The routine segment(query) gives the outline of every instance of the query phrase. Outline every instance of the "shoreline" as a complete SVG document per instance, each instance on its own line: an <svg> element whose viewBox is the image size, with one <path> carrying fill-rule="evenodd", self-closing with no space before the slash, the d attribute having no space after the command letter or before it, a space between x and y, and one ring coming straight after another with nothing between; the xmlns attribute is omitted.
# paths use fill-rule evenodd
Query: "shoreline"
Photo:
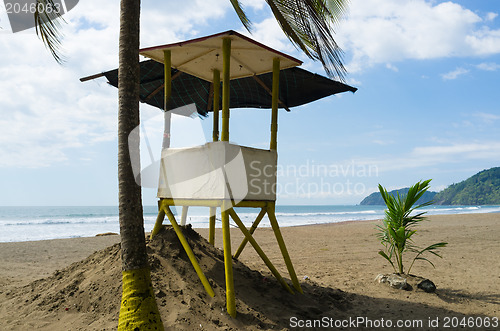
<svg viewBox="0 0 500 331"><path fill-rule="evenodd" d="M280 224L280 228L289 228L300 227L317 226L335 224L343 224L365 222L372 222L379 221L383 218L376 218L372 219L348 220L335 221L333 222L321 222L308 224L284 225ZM113 236L112 232L108 232L104 233L96 233L90 236L69 237L59 238L54 238L35 240L11 241L0 241L0 246L4 244L15 243L20 243L41 242L55 240L65 240L87 238L92 238L102 236L106 237ZM454 213L450 214L427 214L425 218L430 218L443 216L466 215L479 215L500 214L500 211L493 211L485 213L477 212ZM193 227L193 229L203 231L208 231L208 218L207 221L207 227ZM216 223L216 229L221 229L220 223ZM151 230L145 228L145 232L148 236ZM265 226L261 226L258 228L268 228L271 227L267 225ZM163 224L169 224L166 219ZM498 206L496 205L487 205L490 206ZM114 233L119 236L119 233ZM469 207L475 207L474 205Z"/></svg>

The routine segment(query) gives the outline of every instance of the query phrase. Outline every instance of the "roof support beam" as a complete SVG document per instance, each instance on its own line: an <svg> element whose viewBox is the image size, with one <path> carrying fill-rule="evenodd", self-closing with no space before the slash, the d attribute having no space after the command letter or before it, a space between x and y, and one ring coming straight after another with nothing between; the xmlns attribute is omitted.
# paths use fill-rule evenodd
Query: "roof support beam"
<svg viewBox="0 0 500 331"><path fill-rule="evenodd" d="M188 59L183 62L181 62L176 65L176 69L177 69L193 61L198 59L215 51L215 49L211 48L209 50L200 54L198 54L194 56L193 57Z"/></svg>
<svg viewBox="0 0 500 331"><path fill-rule="evenodd" d="M221 141L229 141L229 119L230 115L229 111L230 91L230 68L231 46L231 38L227 37L223 39L222 51L223 55L223 78L222 101L222 128Z"/></svg>
<svg viewBox="0 0 500 331"><path fill-rule="evenodd" d="M164 112L168 111L167 107L171 96L172 79L171 74L171 51L169 50L164 50Z"/></svg>
<svg viewBox="0 0 500 331"><path fill-rule="evenodd" d="M258 76L254 75L255 76L251 76L269 93L269 95L273 96L272 95L272 91L271 90ZM281 106L288 112L290 112L290 109L286 106L284 102L278 98L278 101Z"/></svg>
<svg viewBox="0 0 500 331"><path fill-rule="evenodd" d="M164 89L165 85L165 83L162 84L152 92L144 98L144 102L146 102L153 97L163 89ZM181 71L177 71L174 75L171 76L171 82L183 73Z"/></svg>
<svg viewBox="0 0 500 331"><path fill-rule="evenodd" d="M247 70L251 73L255 75L256 73L257 72L245 63L241 61L241 60L237 58L233 55L231 55L231 58L240 65L240 69L243 68Z"/></svg>
<svg viewBox="0 0 500 331"><path fill-rule="evenodd" d="M273 71L272 75L273 79L272 84L272 108L271 129L271 133L270 150L277 150L277 142L278 120L278 110L279 84L280 62L280 58L273 58Z"/></svg>
<svg viewBox="0 0 500 331"><path fill-rule="evenodd" d="M91 80L104 76L104 73L97 73L99 74L95 74L90 76L80 78L80 81L83 82L90 80Z"/></svg>
<svg viewBox="0 0 500 331"><path fill-rule="evenodd" d="M171 93L171 50L164 50L164 96L164 133L163 137L162 150L170 147L171 121L171 113L167 113L168 109L168 104L170 99ZM166 172L166 170L164 165L162 161L162 171Z"/></svg>
<svg viewBox="0 0 500 331"><path fill-rule="evenodd" d="M213 74L213 82L212 84L213 96L213 140L214 142L219 140L219 125L220 91L220 71L216 69L214 69Z"/></svg>

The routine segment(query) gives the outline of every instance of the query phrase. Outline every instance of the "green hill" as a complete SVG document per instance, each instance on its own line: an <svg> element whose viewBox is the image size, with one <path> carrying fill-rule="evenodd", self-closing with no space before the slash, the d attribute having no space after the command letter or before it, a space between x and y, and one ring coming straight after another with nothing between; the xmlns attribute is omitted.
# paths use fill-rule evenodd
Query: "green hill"
<svg viewBox="0 0 500 331"><path fill-rule="evenodd" d="M469 178L461 182L452 185L437 194L434 199L436 204L445 205L500 205L500 166L486 170L484 170Z"/></svg>
<svg viewBox="0 0 500 331"><path fill-rule="evenodd" d="M385 205L385 203L380 193L381 192L375 192L364 198L360 203L360 205ZM433 199L437 192L428 191L424 193L424 194L418 201L417 203L419 204L427 202ZM389 192L389 194L394 196L398 194L402 195L406 195L408 192L409 188L401 188L403 189L394 190Z"/></svg>

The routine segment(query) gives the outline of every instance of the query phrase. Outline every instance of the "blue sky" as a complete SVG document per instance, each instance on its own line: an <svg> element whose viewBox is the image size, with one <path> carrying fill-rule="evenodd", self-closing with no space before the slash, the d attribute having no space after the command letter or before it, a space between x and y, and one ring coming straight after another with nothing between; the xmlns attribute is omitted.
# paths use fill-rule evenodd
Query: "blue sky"
<svg viewBox="0 0 500 331"><path fill-rule="evenodd" d="M292 183L278 195L278 204L357 204L380 183L390 189L408 186L419 180L432 178L432 190L440 190L485 169L500 165L500 19L500 5L498 1L351 0L350 11L336 28L336 39L344 49L348 83L359 88L355 94L345 93L292 109L291 113L280 111L278 144L281 184ZM66 15L64 49L67 61L64 66L57 65L32 30L14 34L9 31L4 8L0 5L0 174L0 205L117 205L117 143L116 132L117 92L102 79L80 84L78 78L117 67L118 31L118 1L84 0ZM146 1L142 1L141 46L146 47L198 37L231 29L244 32L227 0ZM321 65L309 60L291 45L275 23L263 0L242 1L254 24L252 37L272 47L303 60L303 68L325 75ZM268 145L270 113L266 110L241 110L233 110L231 117L231 140L246 146L263 147ZM144 205L154 205L156 201L154 189L144 189ZM142 118L146 120L158 114L158 110L141 104ZM201 122L209 138L211 118Z"/></svg>

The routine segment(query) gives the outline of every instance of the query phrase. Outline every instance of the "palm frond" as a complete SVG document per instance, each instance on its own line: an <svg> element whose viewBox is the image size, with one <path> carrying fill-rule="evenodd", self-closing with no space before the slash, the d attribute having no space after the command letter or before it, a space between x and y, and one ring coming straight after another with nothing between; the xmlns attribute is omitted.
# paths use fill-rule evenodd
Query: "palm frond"
<svg viewBox="0 0 500 331"><path fill-rule="evenodd" d="M379 250L378 254L385 258L392 266L393 267L395 271L397 271L395 266L393 262L392 263L392 258L385 253L386 252L380 251Z"/></svg>
<svg viewBox="0 0 500 331"><path fill-rule="evenodd" d="M426 261L432 265L434 267L435 267L433 263L429 260L421 255L424 254L422 253L428 252L440 258L442 258L442 257L436 250L440 248L448 246L446 242L440 242L428 246L425 248L420 250L413 260L408 270L408 275L413 265L416 260L422 260Z"/></svg>
<svg viewBox="0 0 500 331"><path fill-rule="evenodd" d="M347 0L304 0L300 1L288 0L266 0L280 26L290 41L310 58L321 62L327 74L331 77L337 77L341 80L344 80L346 70L343 64L343 52L334 39L333 36L334 31L332 25L338 22L345 12L347 3Z"/></svg>
<svg viewBox="0 0 500 331"><path fill-rule="evenodd" d="M239 1L240 0L230 0L231 3L234 9L240 20L246 29L250 32L251 30L251 23L246 14L242 6Z"/></svg>
<svg viewBox="0 0 500 331"><path fill-rule="evenodd" d="M384 258L394 260L393 267L397 264L399 273L404 273L403 256L404 252L411 252L416 254L407 272L409 274L413 265L416 260L423 260L428 262L433 265L431 261L421 255L427 252L439 257L441 257L437 252L438 248L444 247L448 244L443 242L434 244L422 249L413 244L413 238L417 231L413 228L420 222L426 219L424 216L426 212L413 213L418 209L432 204L432 201L416 205L418 201L429 188L430 179L425 181L420 181L409 188L407 194L403 194L390 195L382 185L378 186L381 195L387 207L385 211L385 217L382 221L383 225L377 225L378 232L378 238L385 248L385 252L379 252Z"/></svg>
<svg viewBox="0 0 500 331"><path fill-rule="evenodd" d="M36 10L34 14L34 17L36 32L39 37L52 54L57 63L61 64L65 62L65 58L61 51L61 41L63 36L61 32L61 22L65 22L61 15L61 13L55 10L44 10L47 8L56 8L54 4L53 0L37 0ZM38 10L43 9L42 12Z"/></svg>

